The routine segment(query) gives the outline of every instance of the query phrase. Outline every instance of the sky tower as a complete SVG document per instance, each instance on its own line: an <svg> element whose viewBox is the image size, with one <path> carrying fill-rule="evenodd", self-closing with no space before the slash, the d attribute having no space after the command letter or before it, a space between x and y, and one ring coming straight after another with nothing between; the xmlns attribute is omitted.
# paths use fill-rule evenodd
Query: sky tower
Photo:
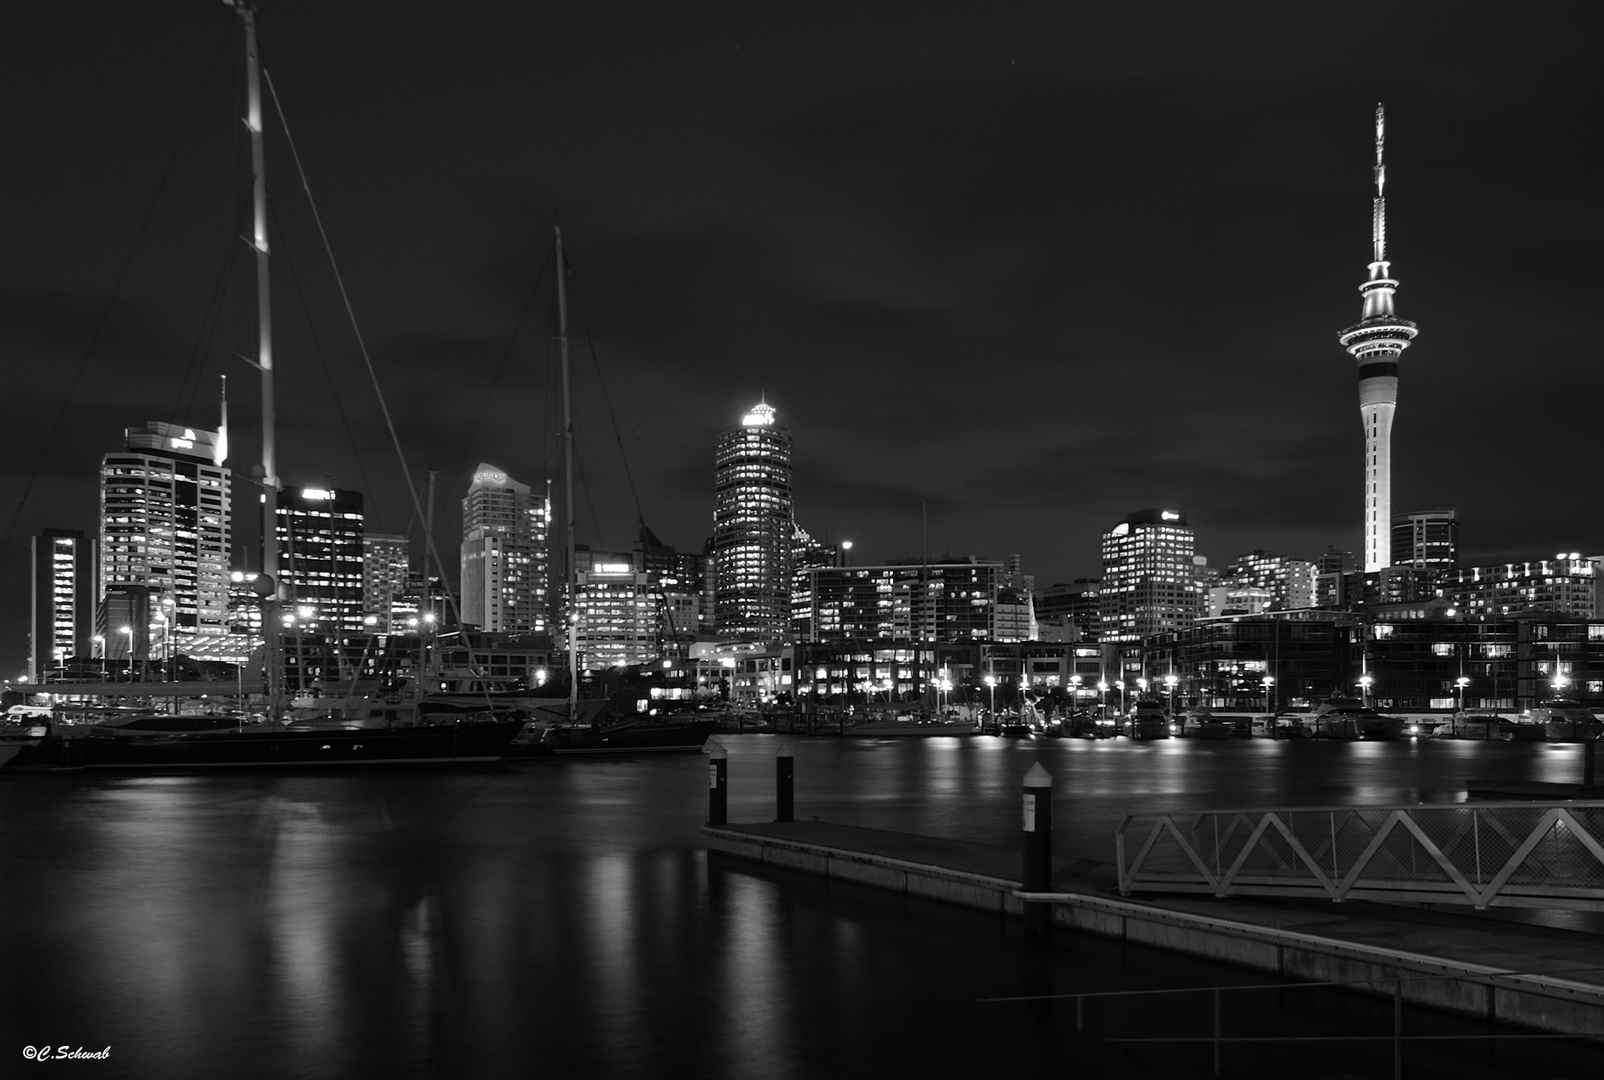
<svg viewBox="0 0 1604 1080"><path fill-rule="evenodd" d="M1364 569L1371 572L1390 565L1391 489L1391 427L1397 399L1398 371L1401 354L1418 332L1413 322L1396 318L1392 299L1399 282L1389 276L1385 232L1384 105L1376 105L1373 223L1373 260L1369 265L1369 279L1358 288L1363 296L1362 320L1339 334L1340 343L1354 356L1358 365L1360 408L1365 437L1364 540Z"/></svg>

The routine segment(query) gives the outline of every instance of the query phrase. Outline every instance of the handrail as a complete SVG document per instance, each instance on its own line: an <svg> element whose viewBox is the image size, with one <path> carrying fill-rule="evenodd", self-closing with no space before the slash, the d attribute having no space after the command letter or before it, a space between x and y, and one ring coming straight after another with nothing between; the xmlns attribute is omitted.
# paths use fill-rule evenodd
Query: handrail
<svg viewBox="0 0 1604 1080"><path fill-rule="evenodd" d="M1365 898L1467 904L1479 909L1495 906L1561 907L1604 911L1604 801L1495 804L1426 804L1374 807L1332 807L1207 811L1190 818L1177 815L1128 815L1115 834L1120 892L1205 892L1220 897L1235 895L1324 896L1334 901ZM1128 837L1142 840L1129 859Z"/></svg>

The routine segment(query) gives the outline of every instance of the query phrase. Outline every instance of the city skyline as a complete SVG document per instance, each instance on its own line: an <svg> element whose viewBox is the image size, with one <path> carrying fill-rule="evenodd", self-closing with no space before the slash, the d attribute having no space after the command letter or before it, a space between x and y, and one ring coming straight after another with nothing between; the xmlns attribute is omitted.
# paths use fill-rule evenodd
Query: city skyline
<svg viewBox="0 0 1604 1080"><path fill-rule="evenodd" d="M1097 574L1098 535L1139 506L1180 506L1212 566L1259 548L1313 560L1330 543L1359 550L1352 366L1331 332L1352 320L1356 268L1365 264L1372 108L1387 102L1398 185L1389 208L1407 314L1431 332L1410 355L1395 446L1394 512L1456 506L1468 565L1597 549L1604 523L1585 497L1586 414L1569 421L1563 405L1588 400L1598 221L1587 182L1597 150L1574 136L1597 100L1581 8L1555 8L1543 26L1509 26L1490 5L1457 8L1451 34L1429 12L1396 11L1388 32L1410 62L1364 52L1365 22L1337 5L1229 19L1178 8L1155 30L1133 14L994 17L936 8L915 22L832 9L771 24L754 15L668 26L646 11L624 28L576 11L542 22L466 8L454 49L435 44L422 9L401 4L382 27L345 12L264 11L264 64L284 104L415 476L437 468L436 544L455 550L450 502L483 460L536 484L555 470L544 324L549 220L562 218L570 257L582 446L581 540L614 547L633 537L632 485L653 531L685 550L713 531L705 464L716 433L762 397L786 414L796 434L796 517L821 541L853 540L866 563L932 549L1023 561L1042 585ZM18 123L21 168L4 180L17 236L0 255L1 341L22 399L3 481L12 512L0 576L6 597L25 597L28 539L46 528L92 528L94 464L129 427L157 421L212 426L214 375L230 374L232 465L243 473L256 454L254 385L237 299L250 291L236 218L245 196L229 163L240 103L232 92L239 20L221 4L154 21L114 9L83 25L70 12L21 11L0 48L18 101L47 99ZM280 472L288 484L364 491L372 532L415 533L412 508L316 251L286 145L269 143L268 183L286 239L275 244L280 341ZM0 661L26 654L24 615L4 611ZM612 412L633 473L626 485L607 414ZM589 371L593 351L608 382L605 400Z"/></svg>

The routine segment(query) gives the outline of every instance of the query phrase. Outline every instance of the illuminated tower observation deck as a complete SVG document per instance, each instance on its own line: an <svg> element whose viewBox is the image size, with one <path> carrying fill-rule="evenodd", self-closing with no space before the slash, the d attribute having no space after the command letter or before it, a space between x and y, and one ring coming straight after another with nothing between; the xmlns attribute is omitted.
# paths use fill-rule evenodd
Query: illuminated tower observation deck
<svg viewBox="0 0 1604 1080"><path fill-rule="evenodd" d="M1399 359L1417 333L1416 323L1395 317L1393 297L1399 283L1390 276L1385 244L1384 161L1384 105L1378 104L1376 111L1376 158L1374 169L1376 192L1373 202L1373 260L1369 265L1369 279L1359 287L1363 300L1362 320L1341 332L1338 340L1357 360L1361 416L1365 435L1364 570L1376 571L1390 565L1391 489L1391 429L1397 398Z"/></svg>

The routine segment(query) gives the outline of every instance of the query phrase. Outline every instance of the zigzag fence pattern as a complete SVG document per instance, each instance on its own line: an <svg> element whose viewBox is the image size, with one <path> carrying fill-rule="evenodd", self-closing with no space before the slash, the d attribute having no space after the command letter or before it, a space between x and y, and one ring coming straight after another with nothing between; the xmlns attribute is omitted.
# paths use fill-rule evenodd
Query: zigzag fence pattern
<svg viewBox="0 0 1604 1080"><path fill-rule="evenodd" d="M1415 805L1386 807L1209 811L1196 816L1142 815L1128 816L1116 834L1120 894L1147 892L1197 892L1215 895L1324 895L1332 900L1379 899L1468 904L1479 909L1496 906L1562 907L1604 911L1604 802L1571 801L1548 803Z"/></svg>

